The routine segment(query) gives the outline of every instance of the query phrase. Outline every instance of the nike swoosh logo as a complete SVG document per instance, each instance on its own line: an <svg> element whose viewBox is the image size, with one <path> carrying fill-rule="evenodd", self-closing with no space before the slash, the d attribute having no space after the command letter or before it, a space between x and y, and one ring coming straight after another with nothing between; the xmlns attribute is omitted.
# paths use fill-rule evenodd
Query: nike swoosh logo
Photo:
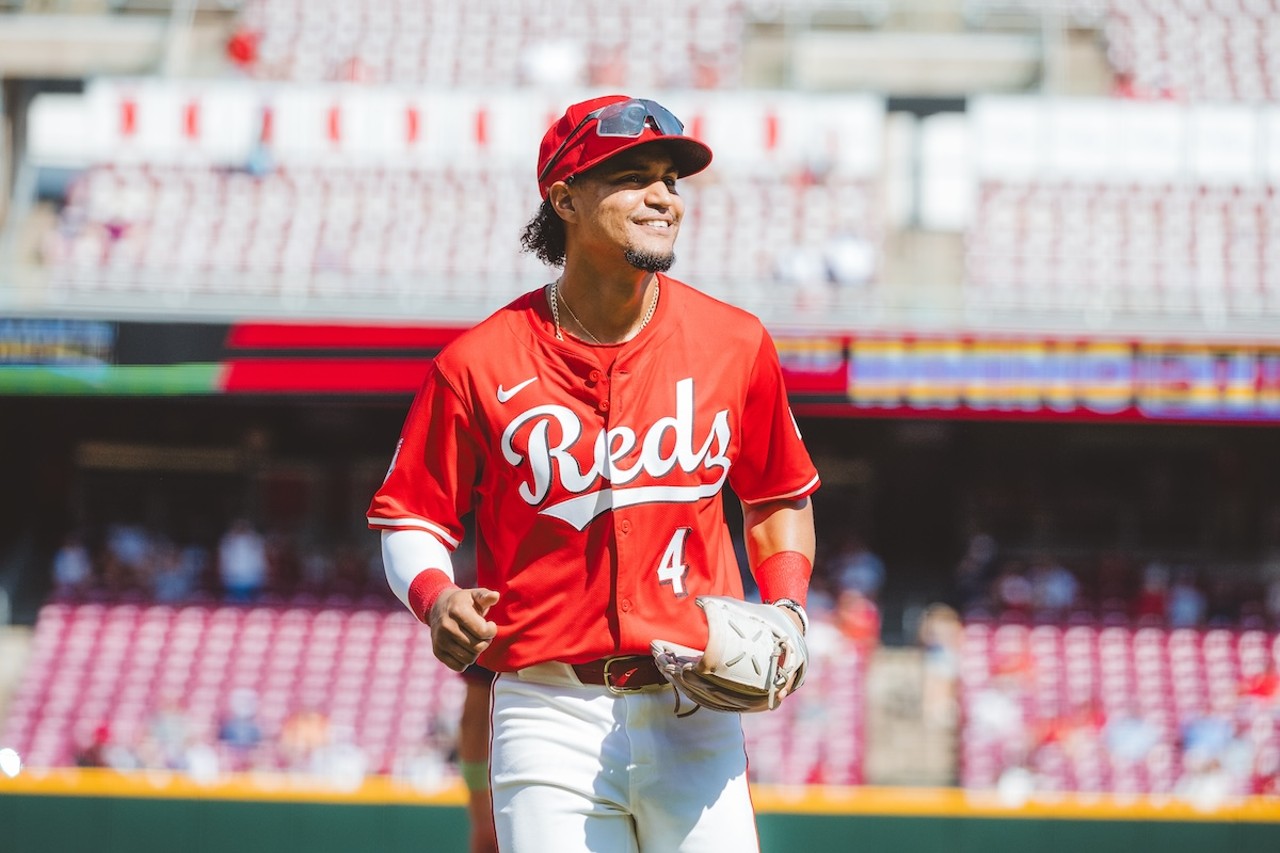
<svg viewBox="0 0 1280 853"><path fill-rule="evenodd" d="M504 404L514 397L520 391L538 379L538 377L534 376L514 386L510 390L506 389L500 384L497 389L496 395L499 403Z"/></svg>

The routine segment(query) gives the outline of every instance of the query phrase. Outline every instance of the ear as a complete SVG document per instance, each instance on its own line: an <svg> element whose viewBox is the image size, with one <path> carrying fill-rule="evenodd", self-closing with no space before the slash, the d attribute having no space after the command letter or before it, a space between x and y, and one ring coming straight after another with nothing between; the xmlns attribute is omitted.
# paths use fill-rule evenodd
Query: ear
<svg viewBox="0 0 1280 853"><path fill-rule="evenodd" d="M577 216L571 187L564 181L554 183L549 189L548 199L553 209L562 220L570 222L575 220Z"/></svg>

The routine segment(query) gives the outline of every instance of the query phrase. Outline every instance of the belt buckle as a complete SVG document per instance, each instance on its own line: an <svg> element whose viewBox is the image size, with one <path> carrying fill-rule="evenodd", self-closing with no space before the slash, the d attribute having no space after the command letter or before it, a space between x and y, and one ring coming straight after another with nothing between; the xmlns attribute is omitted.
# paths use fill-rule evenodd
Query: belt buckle
<svg viewBox="0 0 1280 853"><path fill-rule="evenodd" d="M628 687L624 684L615 686L611 672L613 664L623 661L638 661L642 660L638 655L608 657L604 662L602 678L606 687L613 694L624 694L643 690L643 685ZM639 669L640 664L637 663L635 669Z"/></svg>

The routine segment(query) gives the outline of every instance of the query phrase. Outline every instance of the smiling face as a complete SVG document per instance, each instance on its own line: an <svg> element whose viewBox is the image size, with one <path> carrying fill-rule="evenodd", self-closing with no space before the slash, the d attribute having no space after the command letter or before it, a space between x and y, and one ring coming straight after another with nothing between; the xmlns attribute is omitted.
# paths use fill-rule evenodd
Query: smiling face
<svg viewBox="0 0 1280 853"><path fill-rule="evenodd" d="M572 250L586 252L603 262L619 258L639 270L654 272L669 270L674 260L674 244L684 212L684 204L676 189L678 173L673 160L659 143L629 150L578 177L572 185L573 216L569 219Z"/></svg>

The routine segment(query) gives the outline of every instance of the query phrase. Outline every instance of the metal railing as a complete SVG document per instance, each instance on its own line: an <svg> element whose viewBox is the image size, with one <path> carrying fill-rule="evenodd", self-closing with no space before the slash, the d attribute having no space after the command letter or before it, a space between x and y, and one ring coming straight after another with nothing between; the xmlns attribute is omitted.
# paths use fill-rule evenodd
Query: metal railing
<svg viewBox="0 0 1280 853"><path fill-rule="evenodd" d="M270 273L239 270L137 270L51 268L10 258L0 259L0 315L226 321L246 317L385 320L465 325L480 319L551 277L433 275L421 272L382 276L334 272ZM807 287L766 279L696 277L687 283L755 314L773 329L833 334L925 333L976 333L1109 336L1184 341L1280 341L1280 293L1272 302L1241 311L1210 294L1171 308L1145 306L1083 289L1064 288L1050 297L1027 294L985 293L954 282L902 285L882 283L853 288L830 284Z"/></svg>

